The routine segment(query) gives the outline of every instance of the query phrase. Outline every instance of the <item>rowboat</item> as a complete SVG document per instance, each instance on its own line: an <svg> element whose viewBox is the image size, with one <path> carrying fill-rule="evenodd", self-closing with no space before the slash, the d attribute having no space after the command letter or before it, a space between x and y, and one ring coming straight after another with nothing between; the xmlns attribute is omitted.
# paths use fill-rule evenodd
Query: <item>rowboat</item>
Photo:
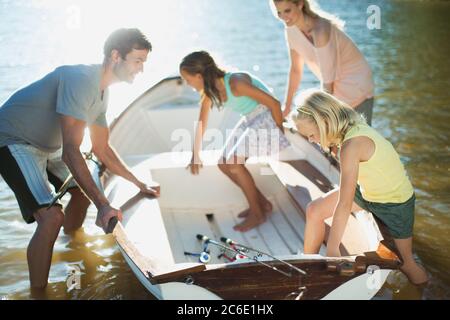
<svg viewBox="0 0 450 320"><path fill-rule="evenodd" d="M392 246L392 240L372 214L364 211L351 213L340 248L342 256L337 258L326 257L326 242L322 245L319 254L303 254L306 205L335 187L339 180L339 169L332 159L289 127L285 132L292 146L282 151L276 158L250 158L246 165L260 190L272 202L274 210L265 223L247 232L237 232L233 228L240 220L237 215L248 206L241 191L217 167L225 135L240 118L227 110L212 110L208 126L215 129L205 133L204 150L202 154L203 167L198 175L193 175L186 168L191 158L192 139L199 110L198 104L199 96L178 77L168 77L153 86L130 104L110 126L110 143L136 175L149 183L156 180L161 186L161 197L155 198L145 196L131 183L107 171L97 170L94 175L113 206L122 210L124 219L113 226L113 235L127 263L145 288L158 299L273 299L277 300L324 299L371 299L380 289L391 271L399 267L400 261ZM326 222L328 234L332 222L330 218Z"/></svg>

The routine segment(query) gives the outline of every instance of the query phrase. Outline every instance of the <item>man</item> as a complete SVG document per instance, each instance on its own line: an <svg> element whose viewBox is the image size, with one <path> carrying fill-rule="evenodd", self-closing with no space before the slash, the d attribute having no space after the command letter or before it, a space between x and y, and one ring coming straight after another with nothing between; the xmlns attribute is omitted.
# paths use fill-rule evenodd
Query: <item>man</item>
<svg viewBox="0 0 450 320"><path fill-rule="evenodd" d="M115 216L121 221L122 213L113 207L95 184L79 149L83 139L85 127L89 126L93 154L113 173L119 175L132 182L144 193L159 196L159 190L150 188L143 182L133 175L109 144L109 132L105 118L108 96L108 87L113 83L123 81L132 83L136 74L143 71L143 65L151 49L151 44L138 29L119 29L110 35L104 44L104 60L102 65L84 65L60 66L43 78L16 92L8 99L0 109L0 173L15 194L24 220L28 223L37 222L37 227L27 249L31 288L46 288L54 244L62 225L66 234L81 227L91 200L98 209L97 224L105 230L110 219ZM72 196L64 211L59 201L47 208L56 194L50 187L50 183L58 190L70 172L78 183L78 187L74 181L68 191Z"/></svg>

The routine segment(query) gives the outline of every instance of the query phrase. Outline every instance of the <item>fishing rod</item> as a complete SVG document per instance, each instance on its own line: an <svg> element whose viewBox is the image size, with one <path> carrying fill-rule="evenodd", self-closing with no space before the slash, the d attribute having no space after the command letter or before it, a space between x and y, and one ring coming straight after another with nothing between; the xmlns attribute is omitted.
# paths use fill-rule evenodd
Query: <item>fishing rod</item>
<svg viewBox="0 0 450 320"><path fill-rule="evenodd" d="M65 195L68 190L71 183L74 179L73 175L70 173L67 177L66 179L59 189L55 196L47 207L47 210L53 206L59 200ZM100 169L101 164L97 161L94 159L93 154L92 152L82 152L83 156L84 154L85 160L89 160L93 161Z"/></svg>
<svg viewBox="0 0 450 320"><path fill-rule="evenodd" d="M220 250L222 251L221 254L219 254L217 258L219 259L223 257L229 261L232 262L237 261L235 260L246 259L244 258L246 257L241 254L235 254L235 255L231 257L227 255L225 250ZM230 246L231 248L237 250L237 248L235 246L231 245Z"/></svg>
<svg viewBox="0 0 450 320"><path fill-rule="evenodd" d="M307 273L303 270L299 268L292 264L277 258L274 256L265 252L243 245L231 239L225 237L221 237L220 240L224 243L235 248L240 252L247 251L252 251L258 253L259 258L260 257L264 255L282 263L287 266L291 269L296 271L302 274L303 275L307 275ZM241 248L243 249L239 249L239 247Z"/></svg>
<svg viewBox="0 0 450 320"><path fill-rule="evenodd" d="M204 241L205 244L212 244L222 249L227 250L233 252L237 255L241 255L267 267L284 275L290 277L293 275L291 274L283 271L274 266L272 266L262 261L258 260L258 257L256 256L251 257L242 251L238 249L234 249L231 247L222 244L205 236L206 235L197 234L196 236L198 240Z"/></svg>

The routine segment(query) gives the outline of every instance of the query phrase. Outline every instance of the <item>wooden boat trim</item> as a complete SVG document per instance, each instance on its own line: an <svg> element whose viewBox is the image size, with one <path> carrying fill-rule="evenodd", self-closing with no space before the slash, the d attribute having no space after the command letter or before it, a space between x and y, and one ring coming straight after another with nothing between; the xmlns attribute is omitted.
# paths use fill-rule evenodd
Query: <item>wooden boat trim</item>
<svg viewBox="0 0 450 320"><path fill-rule="evenodd" d="M126 254L135 265L149 280L153 284L171 281L167 279L176 278L193 273L197 273L206 269L205 265L201 264L189 267L182 267L178 270L175 268L166 273L161 273L154 267L155 263L148 258L142 255L134 245L128 238L122 224L118 222L114 230L113 235L116 241L122 250L124 254Z"/></svg>
<svg viewBox="0 0 450 320"><path fill-rule="evenodd" d="M164 282L179 282L196 285L203 287L224 299L235 299L239 300L258 299L280 300L287 299L320 299L344 283L361 275L366 272L366 265L358 269L357 265L365 264L365 260L363 256L359 261L352 261L348 258L315 260L293 260L289 262L308 272L307 276L293 273L292 277L287 277L257 263L230 264L220 268L216 268L177 277L167 278ZM355 271L345 274L331 270L329 265L343 263L352 263ZM381 268L390 268L390 263L376 265ZM282 268L282 264L275 262L269 264Z"/></svg>

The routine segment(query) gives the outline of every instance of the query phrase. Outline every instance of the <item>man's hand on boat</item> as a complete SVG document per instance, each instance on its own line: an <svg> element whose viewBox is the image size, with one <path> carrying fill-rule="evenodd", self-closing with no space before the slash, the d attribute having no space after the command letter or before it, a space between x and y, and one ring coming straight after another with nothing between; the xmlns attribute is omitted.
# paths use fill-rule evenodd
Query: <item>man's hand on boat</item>
<svg viewBox="0 0 450 320"><path fill-rule="evenodd" d="M116 209L112 207L108 204L101 207L99 209L97 214L96 225L100 227L104 230L105 233L109 233L113 230L109 230L108 225L109 224L111 219L115 217L118 221L122 221L123 215L122 217L122 213L120 209Z"/></svg>
<svg viewBox="0 0 450 320"><path fill-rule="evenodd" d="M137 184L136 185L140 190L143 194L151 196L158 197L160 196L160 185L156 182L152 182L151 184L147 184L143 182L139 181L135 183Z"/></svg>
<svg viewBox="0 0 450 320"><path fill-rule="evenodd" d="M185 168L189 168L192 174L196 175L199 174L200 168L204 167L203 166L202 162L199 156L194 154L191 159L190 164Z"/></svg>

